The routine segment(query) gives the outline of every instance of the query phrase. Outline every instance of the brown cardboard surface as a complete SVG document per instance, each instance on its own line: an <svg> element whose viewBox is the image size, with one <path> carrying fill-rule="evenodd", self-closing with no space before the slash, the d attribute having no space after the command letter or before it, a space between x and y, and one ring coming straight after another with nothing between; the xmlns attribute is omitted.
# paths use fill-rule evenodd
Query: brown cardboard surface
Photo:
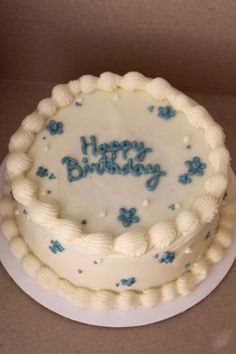
<svg viewBox="0 0 236 354"><path fill-rule="evenodd" d="M133 70L140 71L151 77L163 76L182 90L208 93L231 94L236 94L236 0L131 0L23 0L19 1L1 0L0 5L0 78L9 79L50 82L65 82L86 73L97 74L108 70L123 74L128 71Z"/></svg>
<svg viewBox="0 0 236 354"><path fill-rule="evenodd" d="M44 308L38 304L17 287L2 267L0 265L0 354L7 354L144 354L236 354L236 304L235 300L236 286L236 263L232 268L224 280L211 295L199 304L186 312L171 319L144 327L123 329L100 328L77 323L62 317ZM1 81L0 86L0 149L1 161L7 152L7 144L10 136L16 129L25 115L33 111L36 105L41 98L49 95L53 84L15 81ZM191 94L191 96L208 108L210 112L223 127L227 137L227 144L232 157L232 166L236 171L236 141L235 137L236 129L235 119L236 115L236 97L230 96Z"/></svg>

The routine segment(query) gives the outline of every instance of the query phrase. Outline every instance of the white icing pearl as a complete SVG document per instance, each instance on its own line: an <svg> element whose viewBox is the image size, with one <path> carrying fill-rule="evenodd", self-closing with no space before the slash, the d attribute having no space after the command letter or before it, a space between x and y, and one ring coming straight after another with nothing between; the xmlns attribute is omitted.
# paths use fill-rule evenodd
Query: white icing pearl
<svg viewBox="0 0 236 354"><path fill-rule="evenodd" d="M175 209L177 210L181 208L181 204L182 203L178 202L176 203L175 204Z"/></svg>
<svg viewBox="0 0 236 354"><path fill-rule="evenodd" d="M107 214L105 210L103 211L99 214L100 219L101 218L104 218Z"/></svg>
<svg viewBox="0 0 236 354"><path fill-rule="evenodd" d="M188 143L190 142L190 136L186 136L183 138L183 142L187 144Z"/></svg>
<svg viewBox="0 0 236 354"><path fill-rule="evenodd" d="M193 252L192 251L191 248L187 247L189 248L186 248L184 252L185 254L189 254Z"/></svg>
<svg viewBox="0 0 236 354"><path fill-rule="evenodd" d="M142 205L146 207L150 205L150 202L148 200L144 200L142 203Z"/></svg>
<svg viewBox="0 0 236 354"><path fill-rule="evenodd" d="M117 101L119 98L118 94L114 94L113 96L113 100Z"/></svg>

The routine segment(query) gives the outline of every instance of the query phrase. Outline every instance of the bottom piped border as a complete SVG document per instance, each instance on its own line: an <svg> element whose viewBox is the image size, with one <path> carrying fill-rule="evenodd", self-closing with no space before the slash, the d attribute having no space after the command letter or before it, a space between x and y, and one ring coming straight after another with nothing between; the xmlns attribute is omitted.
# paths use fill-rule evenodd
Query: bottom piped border
<svg viewBox="0 0 236 354"><path fill-rule="evenodd" d="M21 236L14 236L14 232L5 236L9 242L9 248L12 254L20 261L22 269L29 275L36 279L37 283L43 288L55 292L62 297L70 301L74 304L82 308L91 308L102 311L112 309L128 310L139 306L143 306L148 308L156 306L163 301L169 301L173 300L179 296L185 296L191 293L196 286L198 284L206 278L211 264L219 262L224 257L224 249L230 246L232 239L235 209L233 192L230 190L227 200L222 208L217 229L210 246L204 256L196 262L192 264L191 268L175 280L164 284L158 287L146 289L140 292L129 290L118 293L108 290L95 291L91 289L76 286L66 280L61 278L50 268L42 263L29 249L27 245ZM13 202L9 198L9 202L13 207Z"/></svg>

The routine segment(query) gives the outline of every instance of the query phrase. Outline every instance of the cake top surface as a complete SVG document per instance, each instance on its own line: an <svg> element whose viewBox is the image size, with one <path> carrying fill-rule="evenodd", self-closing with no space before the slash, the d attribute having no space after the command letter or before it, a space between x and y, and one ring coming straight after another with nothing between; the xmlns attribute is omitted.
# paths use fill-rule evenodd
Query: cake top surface
<svg viewBox="0 0 236 354"><path fill-rule="evenodd" d="M49 122L47 126L37 137L29 152L33 161L33 166L27 175L39 183L40 198L47 203L54 199L60 206L61 216L66 219L78 220L88 233L103 232L118 235L134 227L148 229L158 221L167 220L173 220L177 212L191 207L196 198L204 193L204 182L213 172L213 168L208 162L209 147L206 142L202 131L191 127L183 113L172 110L173 117L164 117L159 114L160 107L170 107L169 102L156 100L146 93L140 92L130 93L120 89L116 94L99 91L86 95L81 95L68 106L58 111ZM196 156L203 165L196 165L196 174L185 178L187 170L186 161L192 161ZM55 127L61 125L61 130L50 129L54 122ZM40 167L48 172L40 174ZM127 216L132 208L134 216ZM127 209L122 214L121 208ZM118 217L123 214L123 219ZM98 167L93 166L94 162Z"/></svg>
<svg viewBox="0 0 236 354"><path fill-rule="evenodd" d="M121 237L128 232L139 232L155 239L156 231L166 233L174 233L182 236L192 232L208 219L208 214L217 210L217 203L225 189L229 155L224 146L224 134L205 109L160 78L151 80L138 73L129 73L123 77L110 73L104 73L98 78L87 75L66 85L58 85L53 89L52 98L42 100L39 104L36 112L25 118L20 129L12 137L9 148L11 153L7 163L8 177L13 180L13 194L17 201L26 206L30 216L36 223L49 227L55 234L71 240L87 234L99 234L100 241L108 235Z"/></svg>

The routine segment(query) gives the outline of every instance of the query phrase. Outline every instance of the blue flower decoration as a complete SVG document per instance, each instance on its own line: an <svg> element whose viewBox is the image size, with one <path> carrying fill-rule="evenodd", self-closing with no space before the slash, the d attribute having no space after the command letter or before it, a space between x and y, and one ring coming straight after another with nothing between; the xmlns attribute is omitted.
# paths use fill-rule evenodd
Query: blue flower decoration
<svg viewBox="0 0 236 354"><path fill-rule="evenodd" d="M163 120L168 120L176 115L176 111L169 105L165 106L162 106L158 107L158 114L157 112L158 117L165 119Z"/></svg>
<svg viewBox="0 0 236 354"><path fill-rule="evenodd" d="M202 176L204 173L204 169L205 169L207 165L204 163L202 163L199 157L195 156L192 160L189 160L185 161L185 165L188 169L188 172L189 176L197 175L198 176Z"/></svg>
<svg viewBox="0 0 236 354"><path fill-rule="evenodd" d="M184 162L184 163L187 168L187 172L183 174L178 176L178 182L185 185L191 183L192 181L191 177L189 176L201 176L204 174L204 170L207 166L206 163L201 162L201 160L199 157L195 156L192 160L188 160Z"/></svg>
<svg viewBox="0 0 236 354"><path fill-rule="evenodd" d="M183 174L178 176L178 182L184 185L189 184L190 184L192 180L186 172L185 174Z"/></svg>
<svg viewBox="0 0 236 354"><path fill-rule="evenodd" d="M118 284L122 284L120 285L131 287L136 281L137 280L133 277L131 277L127 279L122 279L119 281L121 282L116 285L119 286Z"/></svg>
<svg viewBox="0 0 236 354"><path fill-rule="evenodd" d="M48 176L48 169L42 166L39 166L36 172L36 175L40 177L43 177Z"/></svg>
<svg viewBox="0 0 236 354"><path fill-rule="evenodd" d="M52 252L55 254L57 254L57 252L63 252L65 249L64 248L59 241L55 240L51 240L50 242L51 246L50 244L49 248L51 251Z"/></svg>
<svg viewBox="0 0 236 354"><path fill-rule="evenodd" d="M46 127L47 131L51 134L49 135L59 135L63 134L63 123L58 121L52 120L50 120L47 125Z"/></svg>
<svg viewBox="0 0 236 354"><path fill-rule="evenodd" d="M166 263L164 264L172 263L174 261L175 257L175 252L166 251L166 253L165 251L159 260L159 263Z"/></svg>
<svg viewBox="0 0 236 354"><path fill-rule="evenodd" d="M132 223L136 223L139 222L140 218L136 215L136 208L132 208L128 209L124 208L120 208L119 213L120 211L120 215L118 217L119 221L121 221L123 226L125 227L129 227Z"/></svg>

